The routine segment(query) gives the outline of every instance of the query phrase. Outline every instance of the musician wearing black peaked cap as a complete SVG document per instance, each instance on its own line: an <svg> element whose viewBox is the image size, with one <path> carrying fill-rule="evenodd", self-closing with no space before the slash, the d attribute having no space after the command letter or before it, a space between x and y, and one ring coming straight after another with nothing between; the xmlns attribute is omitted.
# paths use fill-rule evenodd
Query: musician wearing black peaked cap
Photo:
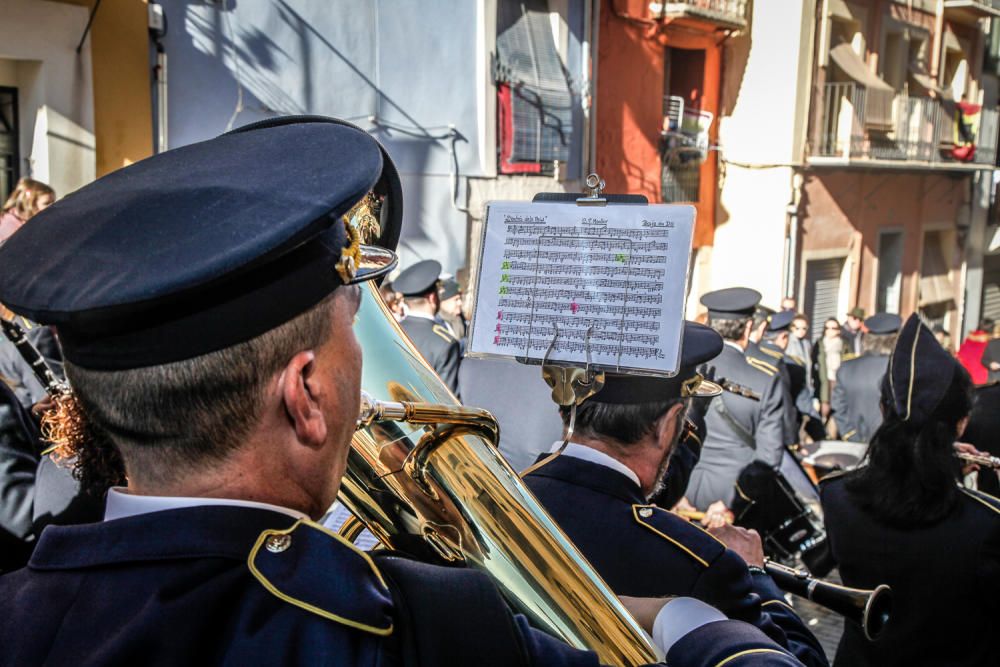
<svg viewBox="0 0 1000 667"><path fill-rule="evenodd" d="M458 394L458 373L461 360L461 349L459 341L448 328L439 313L441 304L440 285L441 264L433 260L423 260L407 268L393 282L394 289L403 294L406 306L406 316L401 323L402 328L427 361L454 393Z"/></svg>
<svg viewBox="0 0 1000 667"><path fill-rule="evenodd" d="M120 483L109 492L104 522L45 529L27 568L0 577L0 662L13 665L194 664L556 664L594 665L597 659L540 633L507 609L492 583L477 571L416 564L401 558L372 558L315 523L336 499L360 409L361 351L352 327L360 301L359 282L376 279L392 270L402 204L398 175L380 144L357 127L329 119L285 118L258 123L211 140L171 150L112 173L60 200L0 248L0 300L15 312L59 329L73 396L62 400L53 424L65 427L58 446L77 457L85 483ZM751 626L730 620L689 629L673 604L658 600L635 607L666 651L671 665L794 664L792 658ZM380 248L361 243L361 229L381 226ZM451 623L425 623L443 613Z"/></svg>
<svg viewBox="0 0 1000 667"><path fill-rule="evenodd" d="M848 666L941 665L996 665L995 627L1000 620L1000 500L959 485L962 470L955 444L963 435L972 403L972 385L967 372L937 341L914 313L902 327L881 383L879 406L885 418L872 437L865 459L857 470L825 477L821 484L821 495L830 546L845 585L864 589L887 583L893 592L892 617L880 639L869 643L858 626L846 622L835 664Z"/></svg>
<svg viewBox="0 0 1000 667"><path fill-rule="evenodd" d="M717 400L722 389L698 373L698 367L715 359L724 348L720 334L705 326L687 321L684 326L680 371L670 378L605 373L605 386L578 406L570 442L561 450L562 441L552 446L557 455L543 455L524 478L530 489L617 594L632 596L685 595L707 602L734 618L752 623L795 654L804 664L827 665L821 645L785 601L784 596L765 571L760 535L728 524L710 533L652 502L667 487L686 484L690 463L686 458L676 458L686 413L692 400ZM570 424L570 409L560 408L565 426Z"/></svg>
<svg viewBox="0 0 1000 667"><path fill-rule="evenodd" d="M836 383L830 400L840 439L857 442L868 442L882 421L882 413L879 409L879 387L889 362L889 355L893 348L902 320L898 315L887 313L877 313L863 321L867 332L861 340L862 353L858 356L845 360L837 371Z"/></svg>
<svg viewBox="0 0 1000 667"><path fill-rule="evenodd" d="M752 366L771 374L777 374L781 377L783 414L783 441L786 447L798 443L798 418L795 399L796 395L789 364L785 360L784 351L787 346L790 326L795 313L788 311L782 311L775 313L769 309L765 309L768 313L764 319L764 325L759 334L757 342L750 341L745 352L747 359ZM755 324L762 307L758 305L754 320Z"/></svg>
<svg viewBox="0 0 1000 667"><path fill-rule="evenodd" d="M706 377L721 383L733 383L751 391L759 401L729 390L713 399L706 412L706 435L699 462L693 471L686 493L687 500L699 510L706 511L706 524L720 525L733 516L730 510L735 494L735 483L743 469L757 460L772 469L780 465L785 448L785 415L784 391L778 371L752 365L744 355L750 339L753 314L761 298L760 293L748 288L729 288L704 294L700 302L708 309L708 324L723 337L724 347L717 357L705 363L701 370Z"/></svg>

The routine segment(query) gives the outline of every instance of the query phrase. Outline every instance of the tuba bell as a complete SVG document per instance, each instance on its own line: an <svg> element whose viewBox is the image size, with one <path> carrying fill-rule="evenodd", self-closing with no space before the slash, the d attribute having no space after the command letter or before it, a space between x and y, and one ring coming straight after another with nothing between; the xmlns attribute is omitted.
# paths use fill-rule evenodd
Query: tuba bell
<svg viewBox="0 0 1000 667"><path fill-rule="evenodd" d="M339 499L388 549L397 549L427 559L477 568L489 575L515 610L526 615L534 626L574 646L596 652L603 664L632 665L657 661L656 651L644 632L567 537L541 507L497 449L498 425L486 410L461 406L405 335L370 282L362 286L362 303L354 327L363 349L362 387L365 392Z"/></svg>

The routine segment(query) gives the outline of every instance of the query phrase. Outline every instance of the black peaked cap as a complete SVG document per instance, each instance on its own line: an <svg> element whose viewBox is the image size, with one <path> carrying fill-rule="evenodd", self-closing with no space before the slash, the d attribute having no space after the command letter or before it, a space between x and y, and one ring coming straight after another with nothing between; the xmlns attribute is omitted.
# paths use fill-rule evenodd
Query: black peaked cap
<svg viewBox="0 0 1000 667"><path fill-rule="evenodd" d="M627 404L660 401L691 396L714 396L721 393L721 388L713 382L701 379L696 369L701 365L717 357L723 349L723 339L716 331L704 325L688 321L684 322L680 369L674 377L661 377L605 373L605 385L588 401L613 404Z"/></svg>
<svg viewBox="0 0 1000 667"><path fill-rule="evenodd" d="M753 316L756 307L760 301L762 295L754 289L739 287L718 290L704 294L699 302L708 309L710 316L726 319L739 319Z"/></svg>
<svg viewBox="0 0 1000 667"><path fill-rule="evenodd" d="M409 267L400 273L393 283L394 288L405 296L421 296L435 289L442 270L441 264L434 260L423 260Z"/></svg>
<svg viewBox="0 0 1000 667"><path fill-rule="evenodd" d="M396 227L382 239L397 237L401 207L397 174L378 142L361 129L331 118L293 117L261 122L216 138L158 154L100 178L45 209L0 248L0 300L17 313L58 329L66 358L80 366L100 370L136 368L190 358L249 340L304 312L342 285L384 275L397 263L391 250L362 245L348 231L342 216L372 190L384 198L382 224Z"/></svg>
<svg viewBox="0 0 1000 667"><path fill-rule="evenodd" d="M795 312L790 310L786 310L784 311L780 311L771 315L768 321L768 331L778 333L778 332L787 331L795 317Z"/></svg>
<svg viewBox="0 0 1000 667"><path fill-rule="evenodd" d="M934 411L950 387L955 373L962 371L961 366L937 341L933 334L921 321L917 314L912 314L901 330L891 357L888 371L893 401L893 411L904 421L910 422L919 427L923 425Z"/></svg>
<svg viewBox="0 0 1000 667"><path fill-rule="evenodd" d="M870 333L877 334L890 334L898 332L902 324L902 320L899 315L890 313L877 313L864 320L864 325Z"/></svg>

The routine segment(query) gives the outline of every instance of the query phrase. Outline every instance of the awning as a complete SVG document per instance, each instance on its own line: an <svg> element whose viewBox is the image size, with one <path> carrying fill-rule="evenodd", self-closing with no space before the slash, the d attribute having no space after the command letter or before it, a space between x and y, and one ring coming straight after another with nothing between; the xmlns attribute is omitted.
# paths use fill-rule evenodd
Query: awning
<svg viewBox="0 0 1000 667"><path fill-rule="evenodd" d="M835 18L849 21L854 19L853 15L845 0L830 0L829 5L829 16Z"/></svg>
<svg viewBox="0 0 1000 667"><path fill-rule="evenodd" d="M929 74L925 66L922 62L911 62L909 66L909 75L920 87L929 92L933 92L942 97L950 96L950 92L939 87L936 80Z"/></svg>
<svg viewBox="0 0 1000 667"><path fill-rule="evenodd" d="M871 72L864 60L858 55L848 43L842 43L832 48L830 52L831 59L848 76L856 82L866 88L864 116L864 122L866 126L888 129L892 127L892 109L895 90L875 74Z"/></svg>
<svg viewBox="0 0 1000 667"><path fill-rule="evenodd" d="M950 279L943 245L946 237L939 232L925 234L921 272L919 283L919 307L955 300L954 287Z"/></svg>
<svg viewBox="0 0 1000 667"><path fill-rule="evenodd" d="M949 25L945 24L943 38L943 48L946 50L957 51L961 51L963 50L960 42L958 38L952 30Z"/></svg>

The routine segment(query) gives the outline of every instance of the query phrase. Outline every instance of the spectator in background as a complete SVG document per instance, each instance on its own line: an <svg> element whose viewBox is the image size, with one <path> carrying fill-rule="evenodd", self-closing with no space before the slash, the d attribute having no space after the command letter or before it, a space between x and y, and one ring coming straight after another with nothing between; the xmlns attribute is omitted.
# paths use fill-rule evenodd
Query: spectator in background
<svg viewBox="0 0 1000 667"><path fill-rule="evenodd" d="M803 314L797 313L792 321L790 328L791 335L786 350L786 355L795 359L797 363L804 366L808 366L812 357L812 343L808 336L809 326L807 317Z"/></svg>
<svg viewBox="0 0 1000 667"><path fill-rule="evenodd" d="M940 324L935 324L933 328L933 333L936 340L941 346L945 350L952 354L954 353L951 343L951 337L949 332Z"/></svg>
<svg viewBox="0 0 1000 667"><path fill-rule="evenodd" d="M986 383L989 379L988 362L983 359L994 327L994 321L989 318L983 318L980 322L978 328L970 333L962 343L957 354L958 360L969 373L973 383L977 385Z"/></svg>
<svg viewBox="0 0 1000 667"><path fill-rule="evenodd" d="M850 309L844 324L841 328L841 336L844 340L843 355L858 356L862 353L863 322L865 318L865 309L858 307Z"/></svg>
<svg viewBox="0 0 1000 667"><path fill-rule="evenodd" d="M830 415L830 403L833 389L836 383L836 375L841 363L845 346L844 340L841 334L841 326L835 318L828 318L824 324L823 335L814 348L818 363L819 371L819 397L821 405L821 414L824 420L828 420Z"/></svg>
<svg viewBox="0 0 1000 667"><path fill-rule="evenodd" d="M466 323L462 313L462 291L458 282L453 278L443 279L439 293L441 302L439 315L452 334L460 341L464 340L466 333Z"/></svg>
<svg viewBox="0 0 1000 667"><path fill-rule="evenodd" d="M32 217L52 204L55 200L55 191L45 183L28 178L21 178L4 204L0 213L0 243L5 241Z"/></svg>
<svg viewBox="0 0 1000 667"><path fill-rule="evenodd" d="M991 327L983 330L992 334L989 338L981 358L981 365L987 372L987 382L992 382L1000 380L1000 338L997 337L997 330L995 325L990 320Z"/></svg>
<svg viewBox="0 0 1000 667"><path fill-rule="evenodd" d="M790 296L787 296L782 299L780 307L782 311L793 311L793 312L797 310L797 304L795 298Z"/></svg>
<svg viewBox="0 0 1000 667"><path fill-rule="evenodd" d="M405 316L405 310L402 295L395 290L391 282L386 281L379 288L380 294L393 316L397 322L401 321Z"/></svg>

